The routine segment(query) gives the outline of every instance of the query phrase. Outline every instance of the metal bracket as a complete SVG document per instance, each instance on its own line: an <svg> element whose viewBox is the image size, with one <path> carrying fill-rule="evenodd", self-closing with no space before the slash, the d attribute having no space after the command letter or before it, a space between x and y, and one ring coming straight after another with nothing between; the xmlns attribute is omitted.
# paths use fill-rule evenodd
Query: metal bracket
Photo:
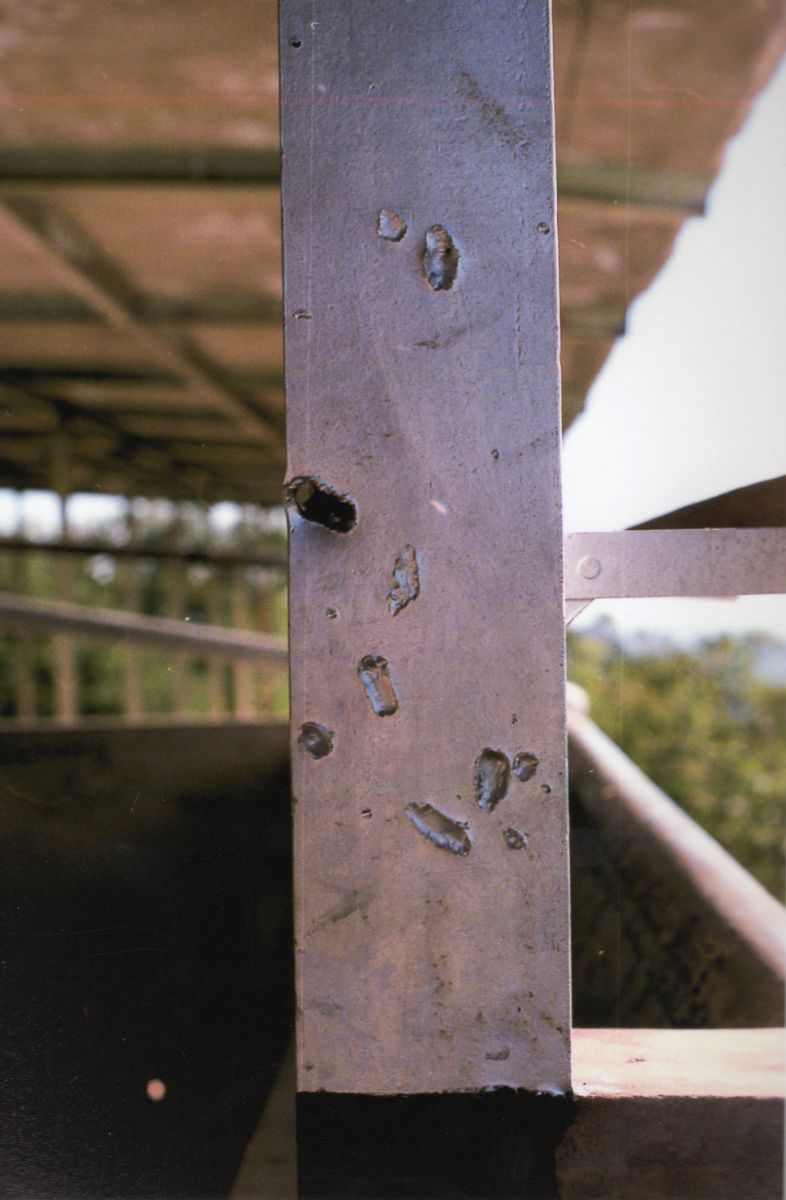
<svg viewBox="0 0 786 1200"><path fill-rule="evenodd" d="M775 594L786 592L786 528L630 531L568 534L565 540L565 612L567 624L594 599L640 597L732 597L751 594Z"/></svg>

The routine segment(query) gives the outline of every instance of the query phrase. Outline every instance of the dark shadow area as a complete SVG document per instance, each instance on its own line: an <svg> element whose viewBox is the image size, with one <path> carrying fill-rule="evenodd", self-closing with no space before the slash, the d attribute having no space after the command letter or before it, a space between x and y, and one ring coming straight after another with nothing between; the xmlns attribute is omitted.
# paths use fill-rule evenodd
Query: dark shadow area
<svg viewBox="0 0 786 1200"><path fill-rule="evenodd" d="M557 1200L554 1154L572 1116L572 1101L565 1097L542 1096L501 1090L473 1095L428 1095L404 1097L376 1097L327 1094L303 1094L298 1097L298 1164L301 1200L369 1200L373 1197L406 1200Z"/></svg>
<svg viewBox="0 0 786 1200"><path fill-rule="evenodd" d="M289 797L285 730L248 725L3 736L2 903L0 1018L3 1072L0 1124L0 1192L14 1199L105 1197L189 1198L226 1196L291 1034L293 1005L291 938ZM167 1093L158 1103L147 1095L149 1081L162 1081Z"/></svg>

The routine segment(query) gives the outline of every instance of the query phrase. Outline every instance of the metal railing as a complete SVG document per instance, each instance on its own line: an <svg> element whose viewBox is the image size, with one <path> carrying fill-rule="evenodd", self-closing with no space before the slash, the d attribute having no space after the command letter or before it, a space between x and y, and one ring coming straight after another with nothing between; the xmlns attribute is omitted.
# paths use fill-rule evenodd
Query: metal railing
<svg viewBox="0 0 786 1200"><path fill-rule="evenodd" d="M106 714L136 724L150 717L233 719L246 720L286 712L286 641L274 631L282 625L285 558L281 547L247 550L128 541L118 545L109 540L77 541L65 536L36 544L23 536L0 538L0 721L51 722L68 726Z"/></svg>

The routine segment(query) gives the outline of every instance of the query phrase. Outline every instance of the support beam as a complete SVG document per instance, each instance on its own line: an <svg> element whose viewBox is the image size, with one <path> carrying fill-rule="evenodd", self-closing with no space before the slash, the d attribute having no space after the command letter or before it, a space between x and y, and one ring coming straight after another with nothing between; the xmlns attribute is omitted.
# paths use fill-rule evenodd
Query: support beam
<svg viewBox="0 0 786 1200"><path fill-rule="evenodd" d="M283 640L275 636L208 625L196 625L172 619L146 616L114 610L90 608L64 602L35 600L28 597L1 593L0 598L0 623L50 632L101 637L120 642L138 642L178 651L190 651L196 654L215 655L229 660L252 659L283 667L287 665L287 647Z"/></svg>
<svg viewBox="0 0 786 1200"><path fill-rule="evenodd" d="M7 236L28 247L37 255L43 255L61 283L78 294L111 325L131 336L148 358L188 383L194 395L204 398L233 420L238 428L273 446L280 445L280 435L220 378L207 356L184 338L165 338L134 315L132 290L121 273L79 229L50 203L30 196L5 194L0 202L0 228L4 228Z"/></svg>
<svg viewBox="0 0 786 1200"><path fill-rule="evenodd" d="M569 603L605 598L648 597L729 597L752 594L779 594L786 591L786 529L767 528L763 529L701 529L632 531L568 534L565 545L565 596Z"/></svg>
<svg viewBox="0 0 786 1200"><path fill-rule="evenodd" d="M685 529L731 527L743 528L786 527L786 475L757 482L680 508L637 525L635 529Z"/></svg>
<svg viewBox="0 0 786 1200"><path fill-rule="evenodd" d="M564 634L562 600L555 214L549 10L546 0L364 6L284 0L281 10L283 193L291 551L290 614L298 956L300 1090L383 1094L478 1090L498 1086L558 1090L567 1088L570 1020L565 775Z"/></svg>
<svg viewBox="0 0 786 1200"><path fill-rule="evenodd" d="M721 1030L611 1030L574 1030L576 1116L557 1154L557 1175L560 1200L603 1200L628 1196L641 1200L770 1200L783 1195L784 1029Z"/></svg>
<svg viewBox="0 0 786 1200"><path fill-rule="evenodd" d="M227 567L251 567L286 568L286 558L284 553L272 550L241 552L202 548L168 547L164 545L148 545L144 543L116 544L110 541L92 541L88 543L49 541L35 541L21 537L0 537L0 552L38 552L47 554L92 557L104 555L123 560L180 560L190 564L214 564Z"/></svg>

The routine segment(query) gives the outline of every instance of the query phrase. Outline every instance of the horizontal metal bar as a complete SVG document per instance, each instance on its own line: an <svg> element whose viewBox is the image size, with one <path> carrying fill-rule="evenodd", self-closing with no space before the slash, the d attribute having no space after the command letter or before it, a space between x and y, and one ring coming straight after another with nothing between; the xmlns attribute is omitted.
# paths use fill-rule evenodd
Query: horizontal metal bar
<svg viewBox="0 0 786 1200"><path fill-rule="evenodd" d="M104 555L120 559L180 561L189 564L205 564L222 567L250 567L287 568L286 551L263 550L256 554L249 551L215 550L127 544L119 545L106 541L95 541L84 543L49 541L33 541L18 537L0 538L0 551L23 552L38 552L58 555L62 554L89 557Z"/></svg>
<svg viewBox="0 0 786 1200"><path fill-rule="evenodd" d="M156 186L266 186L279 184L280 162L278 150L225 146L191 147L151 146L129 147L51 146L47 147L4 147L0 149L0 182L4 184L73 184L97 186L135 185Z"/></svg>
<svg viewBox="0 0 786 1200"><path fill-rule="evenodd" d="M247 187L278 186L280 179L280 158L277 150L214 145L205 147L144 146L134 147L53 146L47 147L0 147L0 185L8 185L173 186L218 186ZM668 209L683 214L703 213L708 184L703 178L628 165L560 162L558 166L558 193L561 198Z"/></svg>
<svg viewBox="0 0 786 1200"><path fill-rule="evenodd" d="M0 623L39 629L46 632L62 632L80 636L93 636L119 642L136 642L177 651L220 656L229 659L251 659L285 667L288 659L287 642L275 636L209 625L196 625L168 618L153 617L127 612L90 608L59 601L42 601L11 594L0 594Z"/></svg>
<svg viewBox="0 0 786 1200"><path fill-rule="evenodd" d="M786 593L786 529L765 528L755 529L652 530L569 534L565 541L565 596L568 601L614 598L670 596L726 597L742 595Z"/></svg>
<svg viewBox="0 0 786 1200"><path fill-rule="evenodd" d="M233 325L238 324L278 324L282 318L281 299L262 293L239 293L214 300L184 299L162 295L136 295L128 297L128 309L135 317L148 322ZM71 292L2 291L0 295L0 322L97 323L102 319L86 300Z"/></svg>

